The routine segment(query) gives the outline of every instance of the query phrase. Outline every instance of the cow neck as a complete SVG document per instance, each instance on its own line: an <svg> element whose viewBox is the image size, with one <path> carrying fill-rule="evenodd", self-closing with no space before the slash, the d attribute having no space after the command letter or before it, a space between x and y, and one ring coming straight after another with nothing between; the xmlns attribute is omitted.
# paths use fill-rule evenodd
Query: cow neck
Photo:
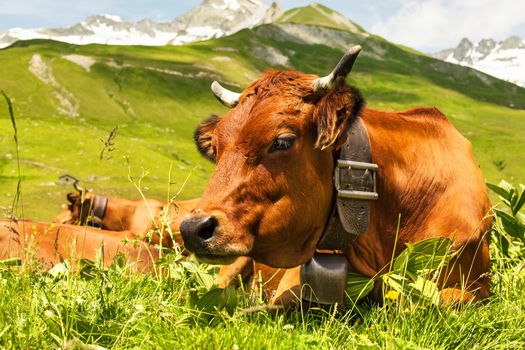
<svg viewBox="0 0 525 350"><path fill-rule="evenodd" d="M352 122L347 133L347 139L341 148L334 152L334 171L333 175L334 193L334 198L332 202L332 213L328 219L321 239L317 245L317 249L330 250L345 250L362 234L368 230L371 202L379 197L376 191L376 173L378 169L377 164L372 163L372 151L367 129L361 117L357 116Z"/></svg>

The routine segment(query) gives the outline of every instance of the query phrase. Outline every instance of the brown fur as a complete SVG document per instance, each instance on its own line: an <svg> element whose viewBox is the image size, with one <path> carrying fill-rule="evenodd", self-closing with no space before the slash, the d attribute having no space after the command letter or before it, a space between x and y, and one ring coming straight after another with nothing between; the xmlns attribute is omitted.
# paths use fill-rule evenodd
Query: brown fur
<svg viewBox="0 0 525 350"><path fill-rule="evenodd" d="M211 143L212 140L210 131L212 131L220 118L216 115L212 115L206 120L200 123L200 127L195 130L194 136L194 140L198 147L199 152L206 158L212 162L216 161L212 144Z"/></svg>
<svg viewBox="0 0 525 350"><path fill-rule="evenodd" d="M322 97L316 105L313 116L314 123L317 125L317 139L314 147L323 149L332 145L341 146L344 142L346 137L346 133L351 123L360 113L364 105L364 101L360 93L357 89L341 85L335 90Z"/></svg>
<svg viewBox="0 0 525 350"><path fill-rule="evenodd" d="M162 210L166 207L166 202L150 199L131 200L122 198L109 197L104 218L100 223L102 230L113 231L120 237L128 239L137 239L159 245L161 238L157 235L147 238L148 232L153 229L163 227L160 218ZM92 209L94 194L90 192L85 193L83 198L81 192L72 192L67 195L68 204L56 219L54 223L77 225L85 225L89 223L90 217L89 213ZM184 249L184 245L179 233L180 224L185 216L195 207L199 199L174 202L169 207L170 228L174 235L174 242L168 232L162 231L162 245L166 247L172 247L176 244L183 249L183 253L187 253ZM217 281L219 286L224 287L237 284L239 274L244 281L250 277L253 270L252 259L241 257L231 264L222 266Z"/></svg>
<svg viewBox="0 0 525 350"><path fill-rule="evenodd" d="M31 264L36 268L48 269L64 260L68 260L74 266L78 260L83 259L96 260L98 251L103 250L103 261L106 266L111 265L117 254L123 254L131 272L145 273L153 271L155 262L162 256L161 252L152 245L145 243L135 244L131 242L124 244L125 240L137 234L127 230L110 231L86 226L38 222L26 220L19 221L0 221L0 260L15 258L21 258L25 264ZM217 282L222 288L238 283L238 274L244 279L250 276L253 268L252 260L248 258L239 258L233 264L222 266Z"/></svg>
<svg viewBox="0 0 525 350"><path fill-rule="evenodd" d="M152 246L145 244L135 246L131 243L125 245L122 240L130 233L126 231L117 232L105 231L89 227L58 224L53 224L30 221L0 221L0 260L12 258L22 258L26 264L35 263L45 268L49 268L65 259L73 263L80 259L96 260L98 250L103 246L103 261L106 266L110 265L117 254L120 253L126 256L129 267L136 272L151 272L154 266L153 262L160 257L160 252Z"/></svg>
<svg viewBox="0 0 525 350"><path fill-rule="evenodd" d="M334 191L332 180L335 153L345 140L347 128L357 114L361 115L370 135L373 161L379 165L378 186L379 200L373 203L369 229L345 252L352 269L366 276L373 276L388 267L392 254L398 255L407 242L416 242L429 237L449 237L460 254L441 283L447 290L447 298L466 294L451 292L451 288L464 288L477 299L488 297L489 281L487 274L489 267L488 236L491 225L490 206L482 175L472 153L471 145L437 109L419 108L401 112L386 112L362 107L362 100L356 90L343 85L319 100L313 100L312 83L316 76L293 71L269 71L244 91L237 106L205 130L207 145L199 143L199 148L210 147L218 165L196 209L192 212L193 217L214 216L219 224L213 237L206 241L207 260L219 262L233 255L250 255L258 262L278 268L289 268L278 290L286 301L290 292L297 289L299 282L297 266L311 259L333 205ZM286 151L268 153L273 140L283 132L297 135L294 145ZM399 219L397 250L393 252Z"/></svg>
<svg viewBox="0 0 525 350"><path fill-rule="evenodd" d="M151 199L145 199L131 200L122 198L108 197L107 205L104 218L98 223L102 229L113 231L128 231L133 233L135 237L127 237L131 239L137 238L141 240L146 240L147 235L150 230L162 228L161 215L168 202ZM91 217L90 212L93 208L94 193L90 192L86 192L82 198L82 192L72 192L67 195L68 204L55 220L56 223L85 225L98 220ZM170 227L174 233L178 233L180 224L185 216L196 206L198 199L182 201L170 204L168 208L169 212ZM170 236L166 233L163 237L163 246L172 247L177 244L183 247L183 243L179 235L175 235L175 242L173 242ZM152 242L157 244L161 241L158 236L152 235Z"/></svg>

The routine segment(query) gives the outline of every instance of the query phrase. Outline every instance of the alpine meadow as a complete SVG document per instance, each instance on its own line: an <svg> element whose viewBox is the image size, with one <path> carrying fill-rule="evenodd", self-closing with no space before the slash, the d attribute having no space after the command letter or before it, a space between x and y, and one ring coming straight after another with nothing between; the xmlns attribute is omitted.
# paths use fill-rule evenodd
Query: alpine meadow
<svg viewBox="0 0 525 350"><path fill-rule="evenodd" d="M218 269L182 256L179 251L168 254L156 264L158 269L149 275L129 274L121 261L106 269L100 261L64 262L45 272L33 261L0 261L0 348L82 349L123 348L325 349L521 349L525 348L525 241L524 192L525 174L525 89L473 69L448 63L376 36L350 20L334 22L335 10L315 4L286 11L276 21L241 30L231 35L175 46L125 46L94 44L78 45L43 39L18 41L0 51L0 89L7 97L0 96L0 206L5 216L53 222L72 187L56 180L66 174L79 178L82 186L102 195L130 198L191 199L201 195L215 166L197 152L192 134L199 123L212 114L222 115L227 111L210 92L211 81L218 80L231 90L240 92L267 69L292 69L324 76L335 66L344 51L358 43L363 49L347 82L359 88L369 107L398 111L418 106L436 106L472 144L477 161L491 189L491 200L496 209L491 246L492 295L488 300L459 307L440 305L431 297L412 298L404 288L397 289L385 279L385 298L381 306L363 299L347 310L321 309L276 313L266 305L257 291L257 277L236 289L220 289L212 284ZM12 105L12 116L7 101Z"/></svg>

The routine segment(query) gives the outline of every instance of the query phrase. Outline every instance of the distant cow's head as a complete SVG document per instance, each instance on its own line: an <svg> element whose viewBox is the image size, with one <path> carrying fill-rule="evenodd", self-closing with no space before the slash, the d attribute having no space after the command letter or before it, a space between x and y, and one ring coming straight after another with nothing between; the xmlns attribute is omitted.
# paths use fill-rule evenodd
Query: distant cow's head
<svg viewBox="0 0 525 350"><path fill-rule="evenodd" d="M62 211L55 220L56 223L65 224L80 225L84 225L89 224L90 216L90 211L92 208L92 202L95 195L90 191L85 191L83 194L82 191L76 191L68 193L66 198L68 203L63 205L63 209Z"/></svg>
<svg viewBox="0 0 525 350"><path fill-rule="evenodd" d="M360 50L358 46L350 49L331 74L324 78L295 71L269 71L253 83L241 94L232 93L214 82L212 89L217 98L232 109L223 117L213 116L200 124L195 133L195 140L201 153L217 165L198 206L181 225L181 231L187 248L203 260L216 263L225 263L240 255L248 255L263 263L277 267L291 267L306 262L312 255L331 211L334 193L332 179L334 164L333 152L344 143L349 123L360 112L363 102L358 91L345 85L345 80Z"/></svg>

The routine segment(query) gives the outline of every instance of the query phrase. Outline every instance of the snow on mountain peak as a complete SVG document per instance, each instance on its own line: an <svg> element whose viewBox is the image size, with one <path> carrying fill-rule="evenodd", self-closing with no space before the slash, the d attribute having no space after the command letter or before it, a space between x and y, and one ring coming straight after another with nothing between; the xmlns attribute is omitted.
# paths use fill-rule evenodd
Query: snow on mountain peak
<svg viewBox="0 0 525 350"><path fill-rule="evenodd" d="M92 44L90 43L121 45L143 45L158 46L172 44L177 45L194 41L199 41L231 34L243 29L270 22L277 18L282 12L280 6L274 2L271 7L259 0L204 0L201 4L185 14L170 22L154 22L148 19L144 19L137 22L129 22L116 15L102 14L91 16L76 24L64 28L30 29L14 28L0 34L0 48L8 46L17 40L40 39L51 39L76 44Z"/></svg>
<svg viewBox="0 0 525 350"><path fill-rule="evenodd" d="M224 0L222 5L214 4L212 6L218 9L223 9L221 10L229 9L234 11L239 9L241 7L239 3L235 0Z"/></svg>
<svg viewBox="0 0 525 350"><path fill-rule="evenodd" d="M123 22L123 20L120 16L107 14L102 14L101 16L116 22Z"/></svg>
<svg viewBox="0 0 525 350"><path fill-rule="evenodd" d="M97 15L89 16L79 23L85 26L98 25L112 25L118 23L122 23L126 22L119 16L106 14L101 14Z"/></svg>
<svg viewBox="0 0 525 350"><path fill-rule="evenodd" d="M462 39L456 48L452 48L441 51L431 55L434 57L448 62L471 67L488 74L496 77L516 84L525 87L525 40L516 36L512 36L502 41L498 42L492 39L482 39L476 45L466 38Z"/></svg>

